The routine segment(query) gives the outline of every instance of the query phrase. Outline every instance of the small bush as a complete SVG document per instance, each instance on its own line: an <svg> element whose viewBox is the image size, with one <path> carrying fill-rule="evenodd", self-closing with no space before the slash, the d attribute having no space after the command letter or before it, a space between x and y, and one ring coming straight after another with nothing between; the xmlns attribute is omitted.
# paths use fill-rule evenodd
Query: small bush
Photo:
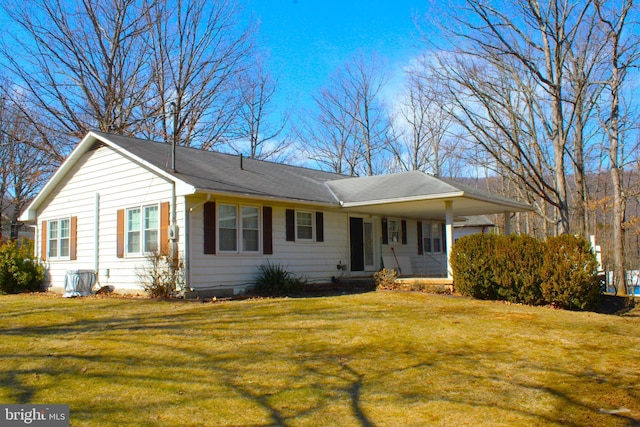
<svg viewBox="0 0 640 427"><path fill-rule="evenodd" d="M157 253L152 253L147 256L148 264L138 272L138 279L146 293L152 298L167 298L172 296L184 279L184 262L179 256L175 257L164 255Z"/></svg>
<svg viewBox="0 0 640 427"><path fill-rule="evenodd" d="M597 307L600 291L597 276L597 260L591 249L589 242L585 238L568 235L563 235L547 239L542 270L542 293L546 302L565 309L574 310L592 310Z"/></svg>
<svg viewBox="0 0 640 427"><path fill-rule="evenodd" d="M398 276L398 272L394 269L383 268L383 269L375 273L374 273L373 277L376 285L376 289L382 289L389 290L396 289L395 282Z"/></svg>
<svg viewBox="0 0 640 427"><path fill-rule="evenodd" d="M21 242L8 242L0 246L0 293L11 293L42 291L42 285L45 275L45 268L41 263L33 259L33 241L24 240Z"/></svg>
<svg viewBox="0 0 640 427"><path fill-rule="evenodd" d="M300 291L303 282L292 273L287 271L285 267L279 264L272 264L269 262L265 265L259 266L259 273L255 280L256 282L254 290L258 295L269 296L281 296Z"/></svg>

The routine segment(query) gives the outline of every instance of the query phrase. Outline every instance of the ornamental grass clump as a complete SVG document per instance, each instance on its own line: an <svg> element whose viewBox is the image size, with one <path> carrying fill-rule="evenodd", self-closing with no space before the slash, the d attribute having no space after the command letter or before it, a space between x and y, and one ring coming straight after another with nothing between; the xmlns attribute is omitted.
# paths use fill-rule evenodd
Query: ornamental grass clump
<svg viewBox="0 0 640 427"><path fill-rule="evenodd" d="M301 290L302 284L301 280L283 266L279 264L268 263L259 266L259 272L257 276L254 290L256 294L266 296L282 296L291 294Z"/></svg>

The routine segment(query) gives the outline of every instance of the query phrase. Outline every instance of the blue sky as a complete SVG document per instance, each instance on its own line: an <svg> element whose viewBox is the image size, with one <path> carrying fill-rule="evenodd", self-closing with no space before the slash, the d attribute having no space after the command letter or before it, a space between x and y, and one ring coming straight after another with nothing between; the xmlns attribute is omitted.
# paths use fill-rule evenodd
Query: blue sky
<svg viewBox="0 0 640 427"><path fill-rule="evenodd" d="M325 84L328 76L358 51L374 52L385 58L391 85L397 83L401 68L417 55L417 30L413 22L413 14L424 15L430 1L410 0L379 1L331 0L246 0L246 12L252 14L259 23L259 37L263 47L268 52L270 69L279 80L279 98L291 103L308 103L312 94Z"/></svg>

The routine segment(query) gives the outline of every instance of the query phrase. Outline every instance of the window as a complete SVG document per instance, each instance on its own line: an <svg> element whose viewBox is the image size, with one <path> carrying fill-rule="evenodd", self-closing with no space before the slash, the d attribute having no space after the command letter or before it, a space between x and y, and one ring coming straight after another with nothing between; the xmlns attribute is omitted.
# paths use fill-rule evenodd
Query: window
<svg viewBox="0 0 640 427"><path fill-rule="evenodd" d="M286 225L286 241L293 242L297 241L304 242L324 242L324 213L321 211L310 212L312 211L299 211L292 209L286 209L285 215Z"/></svg>
<svg viewBox="0 0 640 427"><path fill-rule="evenodd" d="M158 252L159 218L158 216L159 212L158 206L150 206L144 208L144 225L143 229L144 237L144 252Z"/></svg>
<svg viewBox="0 0 640 427"><path fill-rule="evenodd" d="M257 207L242 206L242 248L243 252L259 252L259 211Z"/></svg>
<svg viewBox="0 0 640 427"><path fill-rule="evenodd" d="M70 258L70 221L69 217L64 219L49 220L48 222L47 253L48 258Z"/></svg>
<svg viewBox="0 0 640 427"><path fill-rule="evenodd" d="M442 251L441 224L435 223L424 223L424 251L428 253L438 253Z"/></svg>
<svg viewBox="0 0 640 427"><path fill-rule="evenodd" d="M304 211L296 211L296 236L297 240L313 240L313 213Z"/></svg>
<svg viewBox="0 0 640 427"><path fill-rule="evenodd" d="M140 209L139 208L135 209L131 209L127 211L126 233L127 239L127 253L140 253Z"/></svg>
<svg viewBox="0 0 640 427"><path fill-rule="evenodd" d="M259 208L254 206L243 206L224 204L220 204L218 208L218 247L221 252L259 252L260 248L260 221ZM241 247L237 246L240 241Z"/></svg>
<svg viewBox="0 0 640 427"><path fill-rule="evenodd" d="M237 251L237 207L234 205L219 205L219 247L221 251Z"/></svg>
<svg viewBox="0 0 640 427"><path fill-rule="evenodd" d="M133 208L126 210L126 227L125 231L126 239L126 250L127 254L134 254L158 252L159 246L159 210L158 205L152 205L138 208Z"/></svg>
<svg viewBox="0 0 640 427"><path fill-rule="evenodd" d="M396 243L400 242L400 221L396 220L388 220L388 241L391 243Z"/></svg>

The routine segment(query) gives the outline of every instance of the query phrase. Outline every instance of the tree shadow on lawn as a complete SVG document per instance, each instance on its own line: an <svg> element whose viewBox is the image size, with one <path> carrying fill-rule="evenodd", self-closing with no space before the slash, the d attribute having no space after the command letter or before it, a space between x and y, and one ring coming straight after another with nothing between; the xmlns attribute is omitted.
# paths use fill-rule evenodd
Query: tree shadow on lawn
<svg viewBox="0 0 640 427"><path fill-rule="evenodd" d="M433 393L418 391L410 397L395 389L390 378L397 374L418 375L434 368L448 375L468 376L470 383L487 381L492 384L513 384L520 390L533 390L558 401L556 407L576 408L580 412L592 414L597 420L615 419L628 425L638 425L639 420L625 414L606 415L598 414L598 407L578 400L560 388L525 379L511 379L492 373L496 370L485 366L481 373L473 374L469 367L490 363L492 354L463 349L434 361L434 354L416 354L415 364L405 365L399 362L389 367L372 366L369 370L356 369L349 359L359 360L368 350L364 348L319 347L315 344L296 343L296 348L263 347L254 350L249 342L235 342L236 337L228 337L237 348L226 350L214 345L204 348L200 347L195 336L181 336L192 328L210 334L205 338L213 343L226 339L229 332L245 333L237 329L238 317L220 318L213 315L209 318L200 311L175 312L178 317L168 317L166 311L157 315L141 311L124 316L78 320L72 319L32 328L17 327L0 330L0 335L25 335L46 339L48 335L60 334L65 338L81 339L85 336L94 339L104 331L103 339L124 346L136 344L169 356L150 359L142 354L82 354L72 348L50 355L44 350L39 354L5 354L1 358L39 361L40 368L22 369L0 373L0 382L13 388L12 400L17 403L30 403L43 389L27 377L38 373L51 379L86 376L88 381L97 379L114 387L147 386L150 394L158 393L157 401L149 403L120 401L100 390L98 399L75 402L72 406L72 419L90 421L111 419L124 411L161 417L163 408L174 407L191 409L200 402L211 404L219 388L260 408L272 425L285 426L317 415L330 416L349 408L347 416L363 427L375 426L374 414L369 414L363 404L363 398L373 383L392 397L422 402L441 401L460 407L493 408L550 424L560 424L558 413L549 414L520 406L508 399L497 405L483 396L464 398L453 393ZM266 321L263 314L253 318L243 318L247 323L247 332L261 336L300 335L301 330L293 325L284 328L278 322ZM298 406L288 407L283 402L294 387L318 388L315 396L300 399ZM189 369L175 369L182 359L204 370L205 375L192 373ZM557 377L583 381L584 375L566 372L559 366ZM330 334L341 317L321 326ZM147 341L147 335L164 334L168 340ZM461 369L449 364L450 359L465 362ZM93 366L109 366L108 372L96 372ZM369 316L364 313L345 313L344 318L351 318L355 315ZM280 372L270 372L269 363L280 368ZM203 320L210 320L209 329L202 329ZM581 423L566 419L565 424L577 426ZM338 409L333 406L338 399L344 400ZM535 371L549 370L547 366L538 366ZM215 412L215 406L198 410ZM327 295L342 295L343 289L334 289L337 293ZM88 366L87 372L80 372L81 366ZM114 364L124 369L112 371ZM324 331L313 330L321 336Z"/></svg>

